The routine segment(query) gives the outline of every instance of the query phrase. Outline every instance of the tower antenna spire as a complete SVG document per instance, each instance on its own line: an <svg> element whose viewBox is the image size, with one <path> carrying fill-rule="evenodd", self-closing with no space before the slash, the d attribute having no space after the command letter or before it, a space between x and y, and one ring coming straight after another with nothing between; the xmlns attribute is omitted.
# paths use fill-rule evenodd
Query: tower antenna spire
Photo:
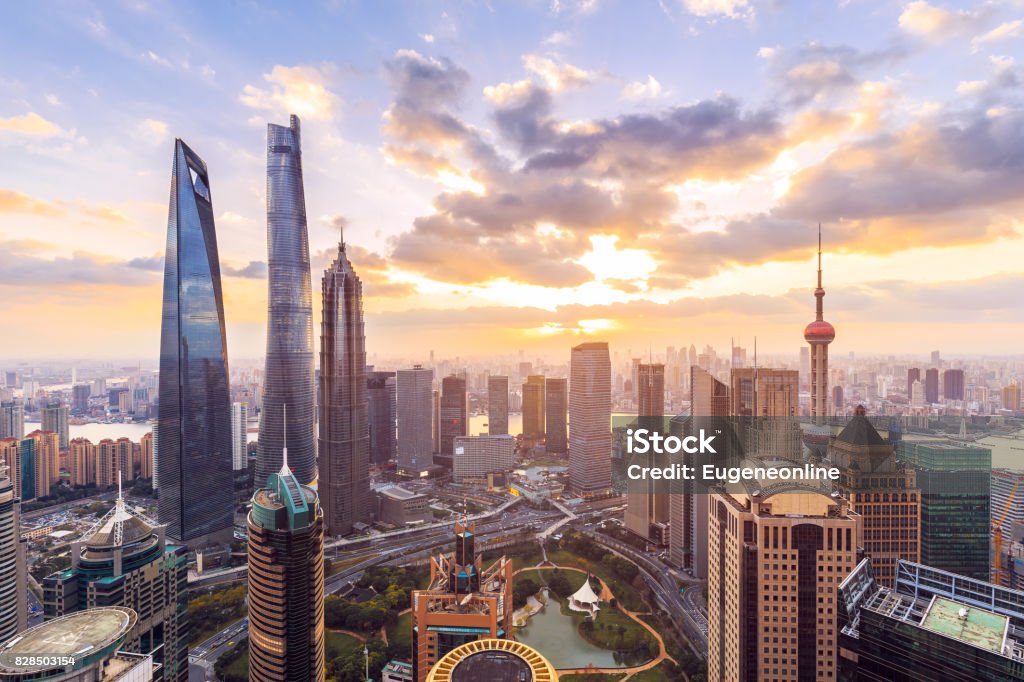
<svg viewBox="0 0 1024 682"><path fill-rule="evenodd" d="M283 437L282 460L282 468L280 473L283 475L289 474L287 451L287 404L283 403Z"/></svg>
<svg viewBox="0 0 1024 682"><path fill-rule="evenodd" d="M817 273L818 275L817 288L822 289L822 241L821 224L819 221L818 226L818 266Z"/></svg>

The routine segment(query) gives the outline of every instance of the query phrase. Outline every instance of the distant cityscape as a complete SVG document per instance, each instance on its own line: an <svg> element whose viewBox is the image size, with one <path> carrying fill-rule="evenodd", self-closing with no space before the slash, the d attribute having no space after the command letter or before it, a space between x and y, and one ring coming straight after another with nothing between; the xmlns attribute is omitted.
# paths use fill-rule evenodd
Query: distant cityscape
<svg viewBox="0 0 1024 682"><path fill-rule="evenodd" d="M693 337L663 349L612 348L598 339L567 346L561 360L519 354L465 359L424 347L386 363L369 364L359 265L340 232L336 256L322 274L319 357L316 362L300 119L291 115L288 125L268 124L266 161L268 262L267 351L263 366L229 363L213 203L215 181L202 158L181 139L174 142L159 366L118 366L112 363L8 363L0 390L0 526L0 677L18 679L88 679L237 680L519 680L624 673L658 675L644 679L759 680L1024 679L1024 409L1024 357L947 357L938 349L913 357L828 354L842 330L827 322L820 225L814 314L790 357L758 355L755 338L721 352ZM647 419L685 431L706 424L731 434L747 462L787 467L826 462L841 472L834 486L757 481L707 491L627 481L624 425Z"/></svg>

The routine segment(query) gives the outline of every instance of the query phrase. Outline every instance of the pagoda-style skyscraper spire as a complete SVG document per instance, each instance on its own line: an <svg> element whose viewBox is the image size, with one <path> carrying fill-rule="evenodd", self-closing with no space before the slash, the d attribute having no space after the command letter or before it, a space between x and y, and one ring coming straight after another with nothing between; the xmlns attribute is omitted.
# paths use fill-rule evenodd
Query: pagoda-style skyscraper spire
<svg viewBox="0 0 1024 682"><path fill-rule="evenodd" d="M351 532L355 523L365 522L369 515L369 417L366 386L366 361L361 282L349 260L343 235L340 230L338 252L332 264L324 272L322 282L322 318L320 353L319 416L320 498L323 505L327 535L344 535Z"/></svg>
<svg viewBox="0 0 1024 682"><path fill-rule="evenodd" d="M818 229L818 254L817 287L814 294L816 299L816 318L805 329L804 338L811 348L811 416L817 422L821 422L828 412L828 346L835 338L835 328L823 318L823 300L826 292L823 287L821 259L822 255L821 226L819 222Z"/></svg>

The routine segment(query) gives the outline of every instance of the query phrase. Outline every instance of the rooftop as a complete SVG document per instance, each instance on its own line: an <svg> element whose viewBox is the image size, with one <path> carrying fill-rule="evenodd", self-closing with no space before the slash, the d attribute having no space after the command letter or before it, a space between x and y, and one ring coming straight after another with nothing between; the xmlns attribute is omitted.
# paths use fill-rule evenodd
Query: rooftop
<svg viewBox="0 0 1024 682"><path fill-rule="evenodd" d="M27 630L19 636L7 642L0 650L0 670L12 670L4 663L17 655L38 655L41 651L52 656L71 656L79 658L94 654L106 648L114 649L135 625L138 616L131 609L116 607L100 607L77 612L45 622ZM15 672L30 672L34 670L19 666ZM45 670L50 666L40 666L37 670Z"/></svg>
<svg viewBox="0 0 1024 682"><path fill-rule="evenodd" d="M837 440L854 445L869 446L873 446L886 445L886 441L882 437L864 414L857 414L850 420L837 437Z"/></svg>
<svg viewBox="0 0 1024 682"><path fill-rule="evenodd" d="M383 490L382 490L380 494L399 500L407 500L415 497L422 496L422 494L407 490L398 486L394 486Z"/></svg>
<svg viewBox="0 0 1024 682"><path fill-rule="evenodd" d="M996 653L1002 653L1004 641L1009 627L1009 619L1005 616L975 607L970 607L942 597L936 597L922 619L921 627Z"/></svg>

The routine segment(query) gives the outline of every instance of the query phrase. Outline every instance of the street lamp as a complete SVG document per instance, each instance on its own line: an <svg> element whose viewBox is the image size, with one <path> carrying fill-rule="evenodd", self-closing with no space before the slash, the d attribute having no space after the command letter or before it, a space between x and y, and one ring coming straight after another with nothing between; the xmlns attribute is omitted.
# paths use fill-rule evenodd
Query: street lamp
<svg viewBox="0 0 1024 682"><path fill-rule="evenodd" d="M364 654L365 670L366 682L372 682L372 681L369 675L368 664L368 648L364 643L364 648L363 652Z"/></svg>

